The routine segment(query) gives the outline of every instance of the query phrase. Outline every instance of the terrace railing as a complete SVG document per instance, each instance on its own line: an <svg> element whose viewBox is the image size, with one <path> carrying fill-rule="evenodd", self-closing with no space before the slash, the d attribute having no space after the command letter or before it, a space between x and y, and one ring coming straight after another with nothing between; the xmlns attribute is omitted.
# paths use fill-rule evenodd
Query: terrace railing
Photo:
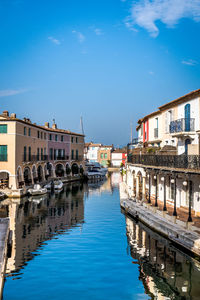
<svg viewBox="0 0 200 300"><path fill-rule="evenodd" d="M186 169L191 169L200 170L200 156L198 155L137 155L129 154L128 157L128 163L144 165L144 166L165 167L175 168Z"/></svg>
<svg viewBox="0 0 200 300"><path fill-rule="evenodd" d="M170 133L172 133L187 132L194 131L195 127L195 119L193 118L180 118L182 119L175 120L170 122L170 127L169 125Z"/></svg>
<svg viewBox="0 0 200 300"><path fill-rule="evenodd" d="M57 156L51 155L23 155L22 161L25 162L29 162L46 161L67 161L71 159L72 160L77 161L81 161L83 160L83 156L77 156L75 155L74 157L67 155L55 155Z"/></svg>

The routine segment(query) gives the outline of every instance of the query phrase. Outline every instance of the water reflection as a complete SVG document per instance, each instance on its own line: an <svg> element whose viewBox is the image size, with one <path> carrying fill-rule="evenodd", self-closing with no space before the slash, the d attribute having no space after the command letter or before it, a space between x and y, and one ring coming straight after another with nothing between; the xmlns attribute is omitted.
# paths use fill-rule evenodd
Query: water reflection
<svg viewBox="0 0 200 300"><path fill-rule="evenodd" d="M48 195L37 197L24 198L19 200L6 200L1 203L0 214L5 217L7 215L10 219L10 228L12 232L12 247L10 255L7 262L7 268L6 273L9 274L17 271L29 260L33 258L37 254L36 250L40 246L47 240L52 239L55 235L62 234L74 226L80 226L84 221L84 186L77 184L71 184L66 186L63 192L57 195Z"/></svg>
<svg viewBox="0 0 200 300"><path fill-rule="evenodd" d="M134 260L133 263L139 263L139 278L143 283L146 293L153 299L178 299L185 300L187 299L200 300L200 264L173 247L168 241L152 231L140 222L138 223L126 216L126 227L130 254Z"/></svg>

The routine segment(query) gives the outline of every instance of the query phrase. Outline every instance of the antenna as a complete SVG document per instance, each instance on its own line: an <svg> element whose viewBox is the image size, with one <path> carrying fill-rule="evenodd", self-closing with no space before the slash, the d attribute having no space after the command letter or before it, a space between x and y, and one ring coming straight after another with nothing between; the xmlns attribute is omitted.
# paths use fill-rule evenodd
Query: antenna
<svg viewBox="0 0 200 300"><path fill-rule="evenodd" d="M80 120L80 124L81 132L84 136L83 122L83 119L81 115Z"/></svg>
<svg viewBox="0 0 200 300"><path fill-rule="evenodd" d="M132 127L132 120L130 124L131 130L131 135L130 142L132 143L133 136Z"/></svg>

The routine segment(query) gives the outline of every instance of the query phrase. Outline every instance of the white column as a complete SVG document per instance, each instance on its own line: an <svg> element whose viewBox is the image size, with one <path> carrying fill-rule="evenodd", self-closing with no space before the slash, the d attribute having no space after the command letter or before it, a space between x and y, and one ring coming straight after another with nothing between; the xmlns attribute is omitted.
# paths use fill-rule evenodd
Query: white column
<svg viewBox="0 0 200 300"><path fill-rule="evenodd" d="M143 177L142 184L142 200L145 201L146 199L146 177Z"/></svg>

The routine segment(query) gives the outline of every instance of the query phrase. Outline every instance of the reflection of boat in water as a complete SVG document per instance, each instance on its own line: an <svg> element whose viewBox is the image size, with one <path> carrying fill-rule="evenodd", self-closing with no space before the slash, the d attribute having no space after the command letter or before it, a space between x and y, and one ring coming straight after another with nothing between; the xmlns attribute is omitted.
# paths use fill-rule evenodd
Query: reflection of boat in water
<svg viewBox="0 0 200 300"><path fill-rule="evenodd" d="M140 272L139 279L142 280L146 293L154 299L164 299L191 300L189 299L200 300L200 266L199 262L194 260L173 246L168 240L151 230L140 222L137 223L129 217L126 217L126 226L128 241L130 248L130 254L134 260L133 263L138 263L140 266Z"/></svg>
<svg viewBox="0 0 200 300"><path fill-rule="evenodd" d="M62 191L63 189L64 184L63 183L61 180L54 180L56 181L52 181L46 185L45 184L45 188L49 191L53 191L54 189L55 193L58 193Z"/></svg>
<svg viewBox="0 0 200 300"><path fill-rule="evenodd" d="M30 196L28 199L28 200L38 204L47 199L47 195L45 193L44 195Z"/></svg>
<svg viewBox="0 0 200 300"><path fill-rule="evenodd" d="M28 189L29 194L32 195L42 195L47 193L47 189L44 187L43 189L39 184L35 184L33 188Z"/></svg>

